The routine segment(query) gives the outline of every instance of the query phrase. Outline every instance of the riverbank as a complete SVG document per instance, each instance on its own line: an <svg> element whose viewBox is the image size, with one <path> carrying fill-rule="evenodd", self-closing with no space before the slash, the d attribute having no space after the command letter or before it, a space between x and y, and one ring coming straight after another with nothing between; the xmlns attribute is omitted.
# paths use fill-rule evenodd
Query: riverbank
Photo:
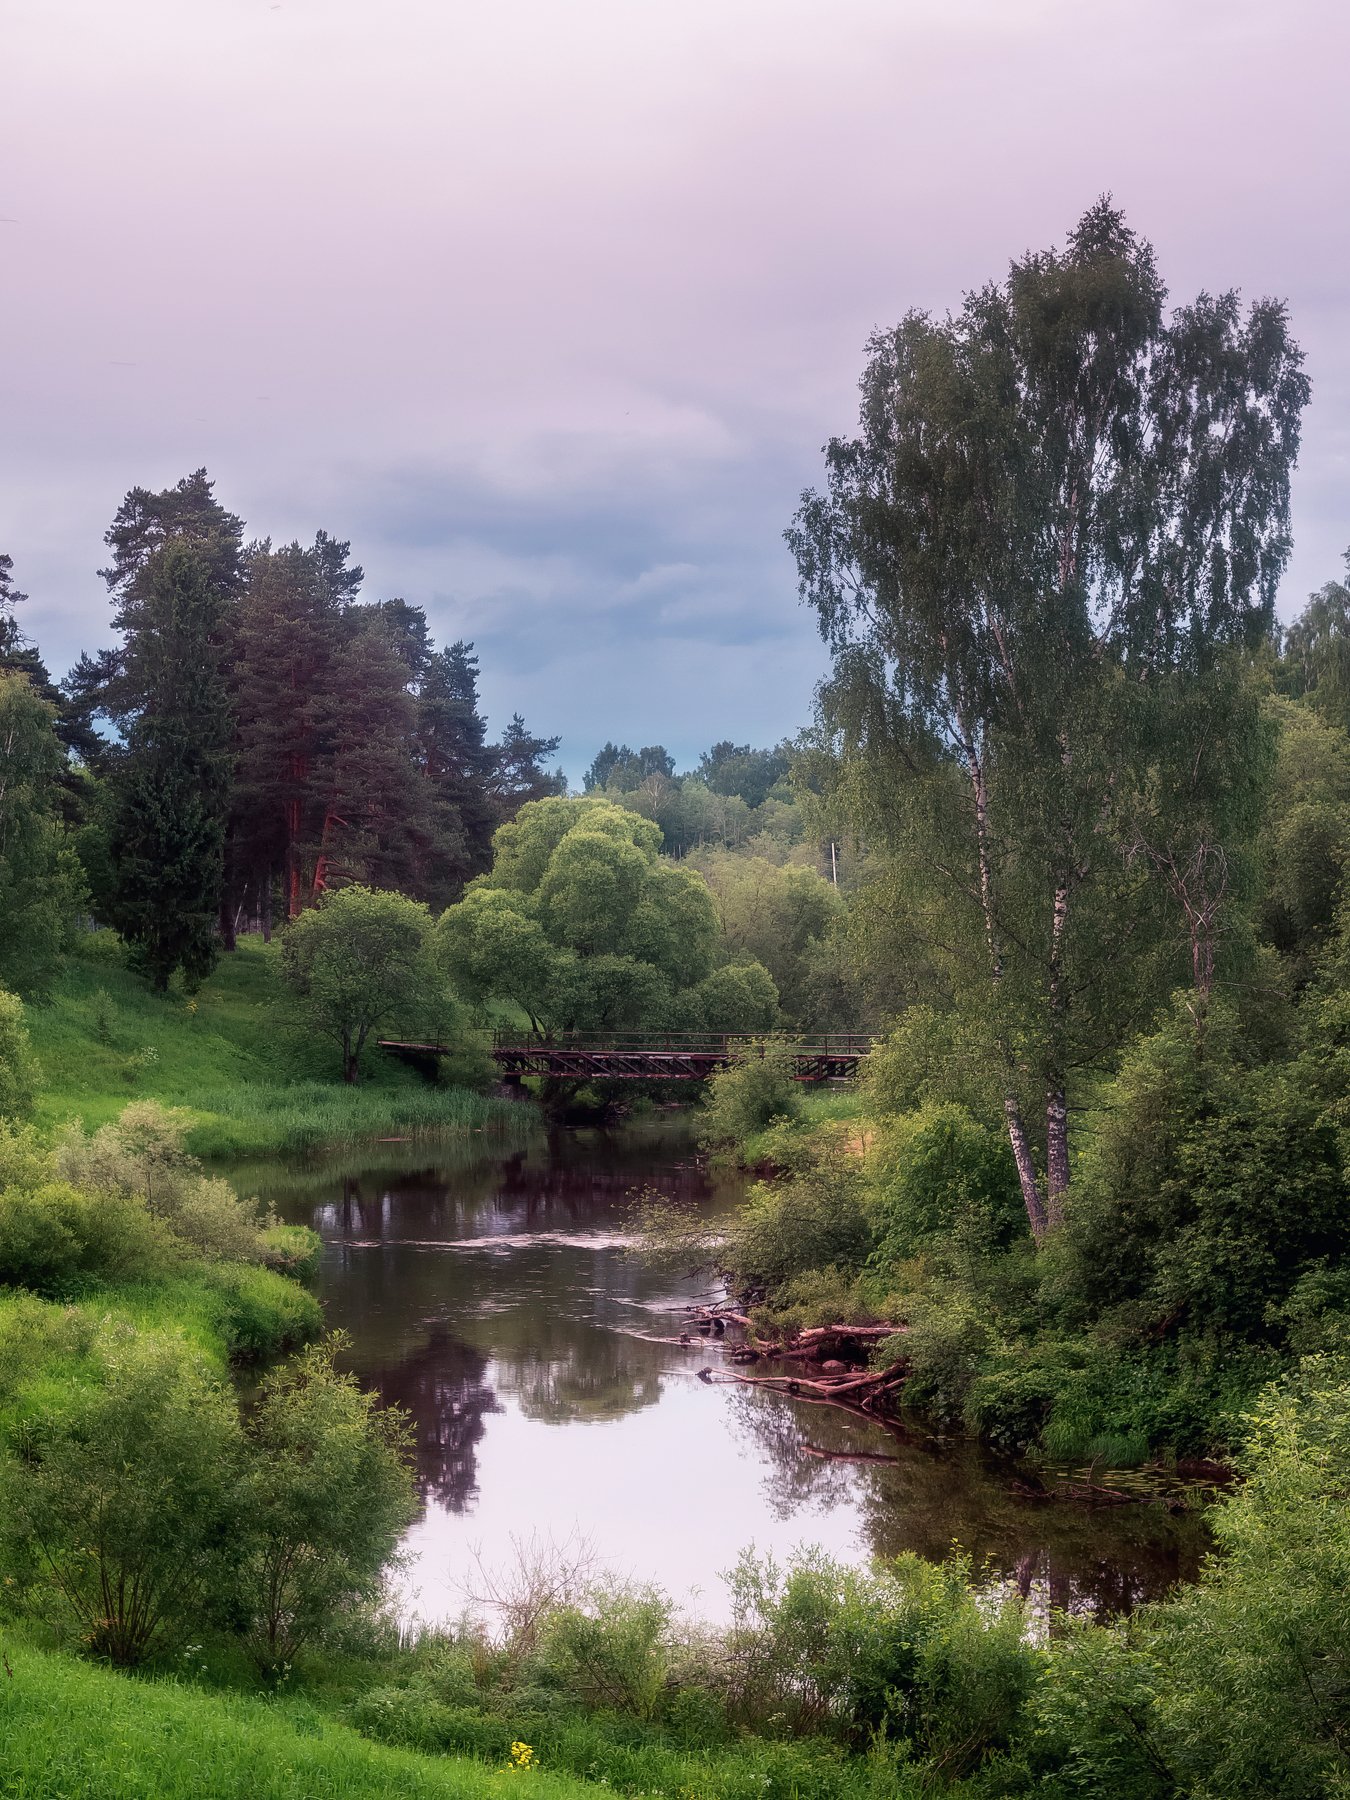
<svg viewBox="0 0 1350 1800"><path fill-rule="evenodd" d="M1242 1448L1254 1397L1305 1351L1334 1346L1341 1327L1336 1294L1320 1295L1326 1318L1296 1316L1286 1345L1277 1329L1238 1340L1174 1312L1153 1329L1141 1315L1095 1308L1072 1226L1039 1245L1029 1234L1012 1161L1000 1128L954 1103L890 1105L874 1080L851 1095L803 1095L753 1063L713 1078L708 1120L721 1129L712 1155L760 1175L739 1216L716 1245L684 1241L677 1217L649 1220L653 1236L728 1272L734 1312L747 1316L751 1350L806 1353L796 1365L810 1379L812 1360L835 1364L820 1384L799 1390L818 1400L836 1383L847 1400L891 1421L912 1420L943 1437L970 1437L997 1454L1039 1467L1055 1491L1122 1499L1130 1484L1111 1481L1108 1471L1158 1466L1174 1486L1178 1462L1226 1463ZM811 1339L823 1327L883 1325L896 1328L873 1343L838 1331ZM877 1378L870 1387L856 1385L869 1366Z"/></svg>
<svg viewBox="0 0 1350 1800"><path fill-rule="evenodd" d="M366 1053L359 1087L341 1083L337 1049L298 1030L289 1022L274 974L274 949L255 938L243 938L194 996L158 994L125 967L121 947L110 932L89 935L69 958L46 1001L27 1006L27 1024L43 1072L35 1121L48 1136L75 1116L90 1130L118 1116L131 1100L152 1098L190 1112L189 1148L200 1156L288 1155L400 1136L485 1132L522 1142L538 1128L533 1109L465 1086L434 1086L374 1048Z"/></svg>

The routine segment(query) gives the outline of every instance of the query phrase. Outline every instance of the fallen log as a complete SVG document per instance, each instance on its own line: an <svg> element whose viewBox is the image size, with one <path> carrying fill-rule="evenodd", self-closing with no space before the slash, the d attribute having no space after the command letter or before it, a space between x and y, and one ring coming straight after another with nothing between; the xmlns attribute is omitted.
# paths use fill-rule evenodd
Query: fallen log
<svg viewBox="0 0 1350 1800"><path fill-rule="evenodd" d="M883 1370L843 1379L822 1380L793 1375L748 1376L731 1371L716 1371L706 1367L698 1372L699 1379L710 1384L731 1382L765 1387L793 1396L813 1397L828 1402L844 1400L856 1405L863 1397L863 1390L869 1390L867 1398L902 1384L907 1372L907 1362L894 1362Z"/></svg>

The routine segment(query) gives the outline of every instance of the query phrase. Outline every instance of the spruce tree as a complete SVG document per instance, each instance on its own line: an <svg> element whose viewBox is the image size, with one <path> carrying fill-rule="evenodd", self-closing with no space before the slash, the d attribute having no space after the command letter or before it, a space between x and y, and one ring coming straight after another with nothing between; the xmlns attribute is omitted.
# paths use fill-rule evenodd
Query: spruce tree
<svg viewBox="0 0 1350 1800"><path fill-rule="evenodd" d="M113 866L112 921L131 947L134 962L161 991L178 968L192 988L215 966L231 768L232 719L218 652L225 604L208 558L185 542L171 540L152 552L137 574L134 613L122 659L122 679L140 701L113 773L113 811L109 846Z"/></svg>

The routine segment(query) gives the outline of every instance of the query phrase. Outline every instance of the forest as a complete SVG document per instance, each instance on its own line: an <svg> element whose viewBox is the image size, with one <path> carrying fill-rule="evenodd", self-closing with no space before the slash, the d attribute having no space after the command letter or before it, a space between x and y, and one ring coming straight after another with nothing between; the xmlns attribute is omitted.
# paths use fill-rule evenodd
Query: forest
<svg viewBox="0 0 1350 1800"><path fill-rule="evenodd" d="M1275 605L1291 551L1290 481L1311 386L1283 303L1224 292L1171 303L1150 246L1103 200L1054 249L1028 255L943 316L914 312L868 341L856 435L834 439L786 531L803 602L830 656L813 721L778 746L717 742L683 773L662 745L603 744L574 794L519 713L491 741L471 642L437 647L417 604L365 599L349 543L249 541L201 468L163 492L131 488L107 531L111 634L57 683L29 634L21 571L0 556L0 1617L2 1770L93 1782L85 1751L51 1749L52 1721L116 1717L139 1757L183 1691L115 1685L130 1668L195 1684L180 1730L220 1771L217 1792L262 1792L277 1763L309 1769L314 1791L478 1793L507 1771L557 1791L742 1796L1332 1797L1347 1792L1350 1395L1350 585L1334 576L1284 625ZM703 1156L755 1178L729 1225L649 1195L634 1202L642 1255L716 1284L703 1321L738 1347L713 1374L982 1450L1030 1504L1204 1507L1213 1544L1196 1581L1118 1618L1046 1615L962 1550L859 1567L809 1550L786 1568L749 1551L731 1575L732 1624L690 1624L651 1586L538 1572L494 1636L479 1620L404 1641L379 1607L387 1564L416 1510L407 1420L356 1382L312 1292L319 1241L241 1196L204 1158L422 1132L526 1137L540 1119L603 1121L670 1104L669 1087L615 1084L509 1101L493 1091L492 1031L735 1034L742 1046L697 1100ZM856 1087L820 1093L793 1080L792 1039L829 1030L871 1040ZM379 1038L426 1038L441 1048L431 1081L392 1064ZM185 1764L156 1792L193 1792Z"/></svg>

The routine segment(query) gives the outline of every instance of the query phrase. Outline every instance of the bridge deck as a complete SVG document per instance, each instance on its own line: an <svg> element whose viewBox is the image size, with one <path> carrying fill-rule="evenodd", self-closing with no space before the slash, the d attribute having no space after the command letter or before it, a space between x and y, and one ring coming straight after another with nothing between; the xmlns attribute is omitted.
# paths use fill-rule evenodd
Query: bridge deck
<svg viewBox="0 0 1350 1800"><path fill-rule="evenodd" d="M744 1034L597 1034L563 1033L551 1038L504 1032L496 1034L491 1054L505 1075L518 1078L526 1074L566 1080L703 1080L738 1057L772 1050L791 1061L794 1080L808 1083L848 1079L856 1074L858 1062L873 1046L872 1036L858 1033L784 1034L755 1037ZM379 1040L382 1048L415 1061L446 1054L446 1047L438 1043Z"/></svg>

